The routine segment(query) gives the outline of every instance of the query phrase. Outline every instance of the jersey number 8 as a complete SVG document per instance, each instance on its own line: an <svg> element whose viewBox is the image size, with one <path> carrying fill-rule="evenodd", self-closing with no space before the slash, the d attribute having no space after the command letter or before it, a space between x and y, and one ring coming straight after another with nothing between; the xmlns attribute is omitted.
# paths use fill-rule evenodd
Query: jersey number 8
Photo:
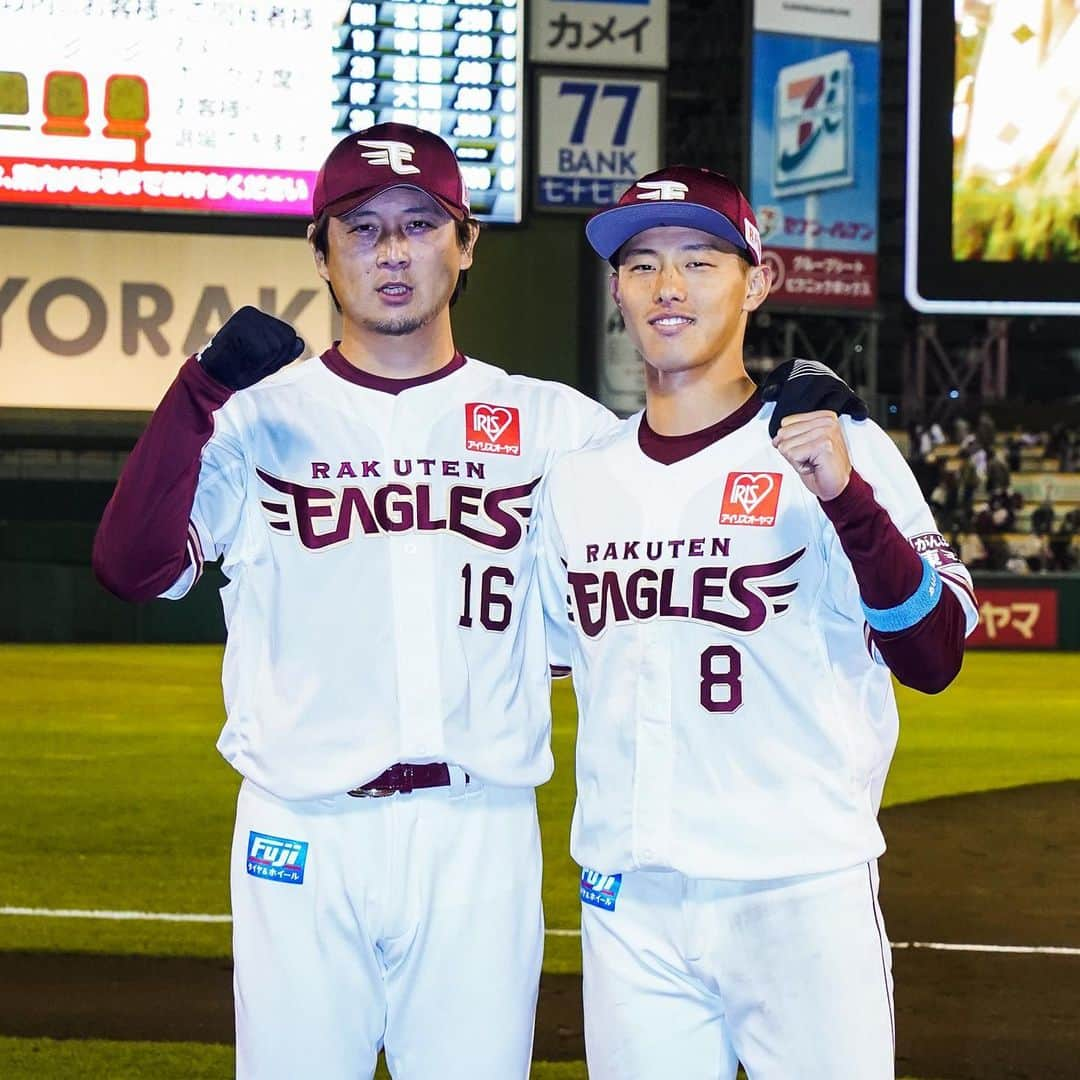
<svg viewBox="0 0 1080 1080"><path fill-rule="evenodd" d="M702 653L700 660L700 702L705 709L714 713L728 713L736 711L742 705L741 657L737 649L729 645L707 647Z"/></svg>

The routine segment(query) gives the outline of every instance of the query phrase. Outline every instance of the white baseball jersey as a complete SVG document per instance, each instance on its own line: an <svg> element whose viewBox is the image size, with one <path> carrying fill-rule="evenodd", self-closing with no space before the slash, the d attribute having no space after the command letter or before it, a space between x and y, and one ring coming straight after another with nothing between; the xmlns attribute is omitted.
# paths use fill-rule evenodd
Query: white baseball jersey
<svg viewBox="0 0 1080 1080"><path fill-rule="evenodd" d="M355 788L396 762L450 761L491 784L534 787L549 778L549 671L535 565L535 540L528 527L535 486L557 457L615 423L609 412L569 387L514 375L473 359L450 365L448 373L393 394L348 377L344 360L333 349L337 371L322 358L291 366L233 397L214 414L215 432L204 450L191 520L197 560L165 595L176 599L188 592L205 558L221 557L229 584L221 591L228 633L223 676L227 720L217 747L238 772L283 799L317 798Z"/></svg>
<svg viewBox="0 0 1080 1080"><path fill-rule="evenodd" d="M890 674L864 636L865 625L853 569L820 505L770 441L766 427L774 406L764 406L750 422L675 465L655 462L638 446L639 415L555 466L545 485L542 518L545 593L554 633L569 631L567 651L579 704L578 797L572 825L572 853L581 865L606 872L670 868L696 878L766 879L820 872L871 860L885 849L875 816L899 727ZM922 550L940 555L933 518L896 446L878 426L841 419L854 464L903 534ZM977 621L967 570L956 563L938 568L965 608L969 633Z"/></svg>

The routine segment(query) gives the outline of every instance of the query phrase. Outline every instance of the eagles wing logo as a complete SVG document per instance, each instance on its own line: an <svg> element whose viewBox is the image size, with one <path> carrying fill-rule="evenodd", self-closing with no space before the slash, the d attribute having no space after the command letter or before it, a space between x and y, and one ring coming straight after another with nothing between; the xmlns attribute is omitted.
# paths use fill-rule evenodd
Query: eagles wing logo
<svg viewBox="0 0 1080 1080"><path fill-rule="evenodd" d="M410 163L415 151L411 145L397 140L358 140L357 144L369 150L361 155L373 166L388 166L397 175L407 175L419 173L420 169Z"/></svg>
<svg viewBox="0 0 1080 1080"><path fill-rule="evenodd" d="M684 201L689 189L687 185L678 181L666 180L646 181L638 182L635 186L642 190L636 197L640 200L669 201Z"/></svg>

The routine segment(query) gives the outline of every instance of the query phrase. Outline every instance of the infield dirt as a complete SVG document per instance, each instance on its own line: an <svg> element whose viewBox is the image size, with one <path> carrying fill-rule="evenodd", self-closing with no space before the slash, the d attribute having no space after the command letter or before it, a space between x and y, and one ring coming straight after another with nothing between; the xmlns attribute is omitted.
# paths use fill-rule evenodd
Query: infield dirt
<svg viewBox="0 0 1080 1080"><path fill-rule="evenodd" d="M1080 780L943 798L886 809L880 816L890 849L882 861L882 903L892 941L962 943L1007 946L1080 946ZM1080 1051L1080 956L942 951L907 947L894 952L899 1073L953 1080L1075 1080ZM227 961L190 958L0 952L0 1035L215 1042L232 1042L231 968ZM546 974L542 981L535 1050L537 1060L575 1060L584 1057L579 976Z"/></svg>

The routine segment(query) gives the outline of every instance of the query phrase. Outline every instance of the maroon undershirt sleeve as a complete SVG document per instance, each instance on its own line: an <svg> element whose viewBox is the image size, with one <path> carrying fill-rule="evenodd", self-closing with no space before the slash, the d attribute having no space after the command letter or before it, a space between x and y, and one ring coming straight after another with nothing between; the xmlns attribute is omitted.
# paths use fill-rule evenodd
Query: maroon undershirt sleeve
<svg viewBox="0 0 1080 1080"><path fill-rule="evenodd" d="M185 362L135 446L124 467L95 536L92 558L93 571L101 584L116 596L129 601L149 601L175 584L188 563L187 545L189 521L199 476L201 451L214 432L212 413L226 402L233 392L209 376L193 356Z"/></svg>
<svg viewBox="0 0 1080 1080"><path fill-rule="evenodd" d="M869 607L879 609L896 607L915 593L923 574L922 560L875 498L871 487L854 469L846 489L834 499L821 503L852 566L863 602ZM964 648L966 623L963 607L950 588L943 586L941 598L931 613L906 630L890 633L871 630L871 637L888 666L902 684L927 693L938 693L946 687L960 670Z"/></svg>

